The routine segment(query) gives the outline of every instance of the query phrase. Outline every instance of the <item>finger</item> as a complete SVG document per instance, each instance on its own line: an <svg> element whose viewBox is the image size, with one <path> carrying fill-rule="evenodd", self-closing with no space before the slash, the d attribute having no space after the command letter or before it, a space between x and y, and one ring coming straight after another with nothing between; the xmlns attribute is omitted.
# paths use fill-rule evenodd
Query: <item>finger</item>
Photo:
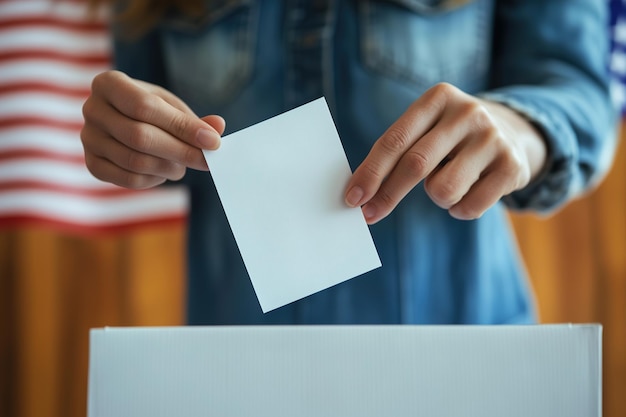
<svg viewBox="0 0 626 417"><path fill-rule="evenodd" d="M202 117L202 120L206 122L212 126L217 132L219 135L223 135L225 128L226 124L224 119L220 116L216 115L210 115Z"/></svg>
<svg viewBox="0 0 626 417"><path fill-rule="evenodd" d="M169 91L158 86L151 85L149 84L152 88L156 88L159 96L163 98L165 101L174 107L194 117L196 117L195 113L179 98L175 95ZM200 118L213 127L219 135L223 135L225 128L225 120L221 116L217 115L208 115Z"/></svg>
<svg viewBox="0 0 626 417"><path fill-rule="evenodd" d="M356 170L347 185L345 200L347 205L354 207L364 204L374 196L385 178L389 175L404 153L427 132L434 126L440 116L445 104L445 97L439 96L438 89L434 88L429 90L411 105L407 110L376 142L368 155Z"/></svg>
<svg viewBox="0 0 626 417"><path fill-rule="evenodd" d="M466 126L455 113L448 113L438 122L437 126L432 129L418 141L401 157L396 166L380 186L373 197L363 206L363 212L368 223L372 224L387 216L408 193L420 182L426 177L436 171L441 165L442 161L456 160L455 154L466 133Z"/></svg>
<svg viewBox="0 0 626 417"><path fill-rule="evenodd" d="M142 153L128 147L90 125L86 125L81 133L81 137L86 149L96 157L105 159L116 165L126 171L168 179L174 181L180 180L184 175L186 171L186 166L169 160Z"/></svg>
<svg viewBox="0 0 626 417"><path fill-rule="evenodd" d="M469 220L476 219L482 216L486 211L500 200L502 196L508 194L508 180L494 171L485 175L474 184L469 191L458 203L454 205L448 210L451 216L460 220Z"/></svg>
<svg viewBox="0 0 626 417"><path fill-rule="evenodd" d="M135 173L125 170L105 159L86 152L85 157L86 165L93 176L101 180L109 182L122 187L133 189L147 189L164 183L166 179L161 177Z"/></svg>
<svg viewBox="0 0 626 417"><path fill-rule="evenodd" d="M214 128L194 115L189 114L171 105L163 98L147 91L125 74L117 71L109 71L95 77L92 86L92 92L102 97L121 113L135 120L158 127L175 137L193 146L205 149L218 149L220 141L220 136Z"/></svg>
<svg viewBox="0 0 626 417"><path fill-rule="evenodd" d="M479 217L490 207L500 200L502 196L506 195L525 186L528 182L530 177L530 168L524 160L523 156L519 150L509 142L499 140L499 136L495 135L486 140L489 144L488 148L494 152L492 160L482 173L480 178L460 201L449 209L450 214L454 217L461 219L474 219Z"/></svg>
<svg viewBox="0 0 626 417"><path fill-rule="evenodd" d="M87 126L93 125L125 145L128 148L133 149L145 155L150 155L198 170L208 170L206 162L201 150L184 142L155 126L129 118L119 112L107 103L96 100L88 100L83 107ZM123 161L119 160L114 152L121 148L117 147L114 151L108 153L106 157L126 168L132 170L132 166L124 165ZM86 132L99 137L95 129ZM97 141L90 141L89 146L98 146ZM169 175L166 170L164 176ZM85 135L88 139L90 134Z"/></svg>
<svg viewBox="0 0 626 417"><path fill-rule="evenodd" d="M426 192L433 202L444 209L448 209L460 201L477 181L492 162L496 154L495 147L490 146L491 141L485 137L477 137L461 142L453 152L454 156L425 179L424 186Z"/></svg>

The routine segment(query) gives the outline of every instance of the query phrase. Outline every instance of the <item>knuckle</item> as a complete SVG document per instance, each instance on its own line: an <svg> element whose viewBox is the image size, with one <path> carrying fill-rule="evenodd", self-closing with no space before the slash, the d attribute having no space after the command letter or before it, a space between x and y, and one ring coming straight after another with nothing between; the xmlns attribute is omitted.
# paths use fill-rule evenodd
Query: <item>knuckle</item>
<svg viewBox="0 0 626 417"><path fill-rule="evenodd" d="M383 187L382 187L377 194L377 201L376 205L386 212L389 211L395 207L397 203L394 197Z"/></svg>
<svg viewBox="0 0 626 417"><path fill-rule="evenodd" d="M89 133L89 129L88 124L84 124L79 134L79 137L84 150L85 150L85 156L87 155L86 150L90 142L91 136Z"/></svg>
<svg viewBox="0 0 626 417"><path fill-rule="evenodd" d="M92 92L96 93L102 91L108 83L108 81L110 78L109 72L107 71L96 75L92 80L91 84L91 88Z"/></svg>
<svg viewBox="0 0 626 417"><path fill-rule="evenodd" d="M194 164L197 160L199 155L198 156L199 151L195 148L188 146L186 146L182 152L180 156L180 160L179 162L183 164L185 166L190 166Z"/></svg>
<svg viewBox="0 0 626 417"><path fill-rule="evenodd" d="M504 136L496 126L486 126L478 127L478 132L471 137L472 144L478 148L485 152L495 155L497 155L508 152L508 145Z"/></svg>
<svg viewBox="0 0 626 417"><path fill-rule="evenodd" d="M145 189L150 187L153 185L148 181L148 177L134 172L129 172L127 171L124 176L122 184L127 188L138 190Z"/></svg>
<svg viewBox="0 0 626 417"><path fill-rule="evenodd" d="M100 175L97 163L96 164L97 159L95 156L90 153L86 152L85 155L85 164L87 168L91 175L100 180L107 180L104 178Z"/></svg>
<svg viewBox="0 0 626 417"><path fill-rule="evenodd" d="M496 126L492 124L488 123L484 123L480 126L482 129L483 133L481 136L486 142L489 146L493 145L501 149L505 149L502 147L508 147L508 144L506 142L505 136L501 130Z"/></svg>
<svg viewBox="0 0 626 417"><path fill-rule="evenodd" d="M449 83L445 82L441 82L436 84L432 87L425 93L430 101L433 101L439 103L439 107L445 106L445 103L458 99L459 96L463 94L461 90Z"/></svg>
<svg viewBox="0 0 626 417"><path fill-rule="evenodd" d="M471 98L460 103L458 108L460 117L469 123L473 130L482 132L483 135L495 136L499 135L499 130L488 108L482 103Z"/></svg>
<svg viewBox="0 0 626 417"><path fill-rule="evenodd" d="M458 186L455 182L448 180L444 181L434 182L428 183L427 190L429 194L435 203L444 208L448 208L459 201L458 192Z"/></svg>
<svg viewBox="0 0 626 417"><path fill-rule="evenodd" d="M501 164L507 171L511 171L516 170L520 167L521 163L520 158L512 147L505 143L500 143L500 158Z"/></svg>
<svg viewBox="0 0 626 417"><path fill-rule="evenodd" d="M423 100L422 100L424 108L429 110L429 112L437 114L442 113L449 104L457 102L460 100L465 100L466 94L456 87L451 84L444 82L436 84L426 91L423 96Z"/></svg>
<svg viewBox="0 0 626 417"><path fill-rule="evenodd" d="M424 177L428 172L429 159L424 153L416 151L409 151L403 156L402 161L402 166L404 167L404 171L411 177L420 178Z"/></svg>
<svg viewBox="0 0 626 417"><path fill-rule="evenodd" d="M160 99L156 96L149 94L141 94L130 99L129 107L129 116L136 120L144 121L151 120L157 109Z"/></svg>
<svg viewBox="0 0 626 417"><path fill-rule="evenodd" d="M503 154L502 160L502 164L505 174L513 178L513 190L521 188L530 181L530 168L525 164L521 155L517 152L508 152Z"/></svg>
<svg viewBox="0 0 626 417"><path fill-rule="evenodd" d="M132 123L128 128L127 133L127 140L128 146L136 150L144 152L149 152L153 145L154 138L150 128L148 125L141 123Z"/></svg>
<svg viewBox="0 0 626 417"><path fill-rule="evenodd" d="M95 113L95 106L93 100L91 96L83 103L82 108L82 114L84 119L86 120L90 120Z"/></svg>
<svg viewBox="0 0 626 417"><path fill-rule="evenodd" d="M506 173L510 175L510 174L514 174L523 170L524 166L523 158L520 151L517 150L512 144L502 141L498 143L499 147L498 151L499 157L498 156L500 168Z"/></svg>
<svg viewBox="0 0 626 417"><path fill-rule="evenodd" d="M95 158L97 154L101 154L102 150L98 146L98 140L91 134L88 126L84 126L81 130L79 134L80 141L84 155L85 159L85 163L89 163L93 164L93 158ZM87 160L88 156L90 158L88 162Z"/></svg>
<svg viewBox="0 0 626 417"><path fill-rule="evenodd" d="M125 76L122 72L114 70L108 70L100 73L93 77L91 84L91 90L96 93L99 93L107 90L111 88L111 84L114 84L122 81L123 77Z"/></svg>
<svg viewBox="0 0 626 417"><path fill-rule="evenodd" d="M137 173L145 173L149 172L151 165L151 158L147 155L137 152L129 152L127 157L126 164L126 168L132 172Z"/></svg>
<svg viewBox="0 0 626 417"><path fill-rule="evenodd" d="M186 172L186 167L183 165L177 164L173 164L170 171L171 171L169 176L168 177L169 179L173 181L177 181L181 179L185 176Z"/></svg>
<svg viewBox="0 0 626 417"><path fill-rule="evenodd" d="M431 90L434 94L448 97L451 96L458 94L460 90L451 84L446 82L442 82L435 84L431 89Z"/></svg>
<svg viewBox="0 0 626 417"><path fill-rule="evenodd" d="M404 149L408 146L412 139L410 133L404 126L398 125L397 126L393 125L380 140L380 144L387 154L396 154L404 151Z"/></svg>
<svg viewBox="0 0 626 417"><path fill-rule="evenodd" d="M366 161L361 165L360 169L362 169L365 177L368 179L372 179L375 181L381 181L383 176L381 167L377 164L371 161Z"/></svg>
<svg viewBox="0 0 626 417"><path fill-rule="evenodd" d="M476 101L472 100L465 100L461 105L462 110L465 114L469 114L475 119L481 119L488 116L488 113L485 107L480 103Z"/></svg>
<svg viewBox="0 0 626 417"><path fill-rule="evenodd" d="M128 188L137 190L139 189L143 189L144 187L143 181L141 176L135 173L127 173L123 182L124 186Z"/></svg>
<svg viewBox="0 0 626 417"><path fill-rule="evenodd" d="M462 103L460 108L461 112L464 116L469 118L478 126L483 128L487 128L493 125L492 119L490 114L488 110L482 103L472 100L467 100Z"/></svg>
<svg viewBox="0 0 626 417"><path fill-rule="evenodd" d="M186 131L189 129L190 123L190 119L183 113L179 113L174 115L169 122L168 128L167 130L175 135L175 136L182 137L184 136Z"/></svg>

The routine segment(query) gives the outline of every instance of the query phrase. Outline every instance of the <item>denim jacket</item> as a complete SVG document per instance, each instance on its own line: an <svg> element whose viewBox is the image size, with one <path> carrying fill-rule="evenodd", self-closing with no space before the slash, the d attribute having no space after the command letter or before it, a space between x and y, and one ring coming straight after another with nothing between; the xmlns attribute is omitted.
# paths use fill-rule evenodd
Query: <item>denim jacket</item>
<svg viewBox="0 0 626 417"><path fill-rule="evenodd" d="M364 0L211 0L211 11L198 20L172 15L140 39L115 38L116 67L134 77L160 84L177 94L199 115L220 114L225 118L228 134L325 95L353 169L362 161L378 137L428 88L444 80L467 92L505 103L532 121L546 137L550 161L538 179L524 189L505 197L476 221L457 221L430 200L421 185L415 188L388 217L370 228L384 267L263 315L208 172L189 171L185 179L191 193L191 210L188 234L188 317L190 324L325 323L457 323L466 324L529 323L535 320L532 294L504 208L552 211L595 184L609 168L615 145L615 114L608 95L608 18L605 0L404 0L386 1Z"/></svg>

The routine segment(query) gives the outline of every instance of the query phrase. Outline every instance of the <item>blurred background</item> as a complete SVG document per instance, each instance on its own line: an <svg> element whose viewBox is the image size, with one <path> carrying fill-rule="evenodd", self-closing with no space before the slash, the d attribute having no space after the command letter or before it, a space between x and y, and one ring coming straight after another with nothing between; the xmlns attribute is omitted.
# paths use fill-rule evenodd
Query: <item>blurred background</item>
<svg viewBox="0 0 626 417"><path fill-rule="evenodd" d="M141 192L120 189L93 179L85 168L79 134L82 123L81 107L88 94L92 77L110 66L110 47L106 24L106 10L87 20L85 6L81 0L0 0L0 417L77 417L86 415L89 328L111 326L181 325L184 320L186 191L178 187ZM533 282L542 323L600 323L604 326L603 345L603 406L605 417L626 416L626 265L626 150L621 139L614 167L599 188L550 217L510 214ZM613 36L614 52L610 66L615 75L614 97L621 104L626 98L626 17L621 0L610 0L615 12L607 36Z"/></svg>

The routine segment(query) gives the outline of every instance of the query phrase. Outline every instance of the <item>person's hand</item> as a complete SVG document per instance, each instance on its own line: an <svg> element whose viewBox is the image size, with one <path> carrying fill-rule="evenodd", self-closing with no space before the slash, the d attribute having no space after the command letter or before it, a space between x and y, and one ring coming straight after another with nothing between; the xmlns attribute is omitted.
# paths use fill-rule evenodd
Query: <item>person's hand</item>
<svg viewBox="0 0 626 417"><path fill-rule="evenodd" d="M81 134L87 168L96 178L129 188L140 189L152 187L169 180L179 180L184 176L186 169L208 170L201 149L216 149L220 143L220 135L224 132L225 122L221 117L211 115L200 119L177 97L161 87L133 79L118 71L108 71L94 77L91 94L83 106L84 125Z"/></svg>
<svg viewBox="0 0 626 417"><path fill-rule="evenodd" d="M502 197L512 192L524 188L540 172L546 161L547 147L543 138L534 126L517 113L503 105L473 97L446 83L433 87L411 105L405 113L378 139L365 159L355 171L346 188L345 203L352 207L361 206L367 222L373 224L387 216L414 187L423 180L425 190L434 203L449 211L450 215L459 219L473 219L479 217Z"/></svg>

